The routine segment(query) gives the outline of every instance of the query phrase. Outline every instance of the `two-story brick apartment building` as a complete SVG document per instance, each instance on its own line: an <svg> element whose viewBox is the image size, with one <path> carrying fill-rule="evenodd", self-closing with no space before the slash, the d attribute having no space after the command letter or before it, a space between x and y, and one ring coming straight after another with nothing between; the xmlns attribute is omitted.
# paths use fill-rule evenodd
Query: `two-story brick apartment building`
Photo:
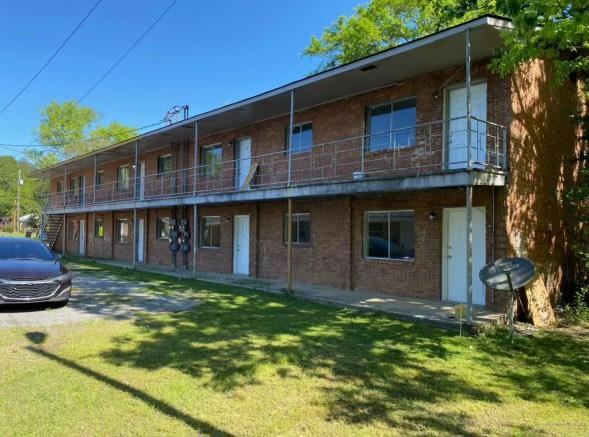
<svg viewBox="0 0 589 437"><path fill-rule="evenodd" d="M540 275L531 288L531 304L540 309L556 299L566 271L567 240L571 227L563 202L563 190L575 173L569 159L576 149L575 132L567 116L576 101L575 87L556 90L548 85L551 73L541 61L529 64L508 78L501 78L488 69L489 59L512 24L500 17L486 16L357 61L303 79L253 97L190 118L37 172L38 176L51 180L51 191L44 214L53 249L94 258L152 265L173 265L169 244L170 223L186 223L193 234L186 267L194 271L244 275L349 289L378 291L435 300L467 301L470 294L475 305L500 306L505 298L481 285L477 273L484 264L500 256L526 254L538 264Z"/></svg>

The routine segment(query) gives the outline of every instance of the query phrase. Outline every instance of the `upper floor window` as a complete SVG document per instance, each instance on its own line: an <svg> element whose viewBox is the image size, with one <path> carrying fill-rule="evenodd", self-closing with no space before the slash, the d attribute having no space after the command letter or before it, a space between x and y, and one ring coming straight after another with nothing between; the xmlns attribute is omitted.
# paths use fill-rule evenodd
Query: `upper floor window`
<svg viewBox="0 0 589 437"><path fill-rule="evenodd" d="M380 211L378 212L366 212L364 226L364 252L366 257L390 259L415 259L415 220L413 211Z"/></svg>
<svg viewBox="0 0 589 437"><path fill-rule="evenodd" d="M172 156L173 155L169 154L167 155L163 155L158 157L157 164L157 173L159 174L168 173L172 171Z"/></svg>
<svg viewBox="0 0 589 437"><path fill-rule="evenodd" d="M292 139L292 153L297 153L310 151L313 146L313 127L312 123L305 123L297 125L293 126ZM288 137L287 140L287 148L288 146ZM286 130L288 133L288 128Z"/></svg>
<svg viewBox="0 0 589 437"><path fill-rule="evenodd" d="M309 244L311 241L311 213L296 213L291 215L292 224L291 233L291 242L294 244ZM284 239L287 243L288 229L288 215L286 215L284 221Z"/></svg>
<svg viewBox="0 0 589 437"><path fill-rule="evenodd" d="M166 218L159 218L157 219L156 230L156 238L159 239L168 239L170 235L170 231L171 227L170 218L168 217L164 217Z"/></svg>
<svg viewBox="0 0 589 437"><path fill-rule="evenodd" d="M95 186L99 186L103 185L104 181L104 171L98 171L96 174Z"/></svg>
<svg viewBox="0 0 589 437"><path fill-rule="evenodd" d="M63 181L59 180L57 180L56 189L57 193L59 193L63 192Z"/></svg>
<svg viewBox="0 0 589 437"><path fill-rule="evenodd" d="M202 149L202 158L203 174L209 177L212 177L220 175L222 168L222 145L217 145L213 146L209 146Z"/></svg>
<svg viewBox="0 0 589 437"><path fill-rule="evenodd" d="M130 186L130 166L128 165L118 166L117 173L117 191L123 191L128 190Z"/></svg>
<svg viewBox="0 0 589 437"><path fill-rule="evenodd" d="M368 151L374 151L385 150L395 148L411 146L415 144L416 106L416 98L406 99L372 107L368 109Z"/></svg>
<svg viewBox="0 0 589 437"><path fill-rule="evenodd" d="M70 182L70 190L71 190L73 194L78 194L81 188L81 177L74 177L76 178L72 178Z"/></svg>

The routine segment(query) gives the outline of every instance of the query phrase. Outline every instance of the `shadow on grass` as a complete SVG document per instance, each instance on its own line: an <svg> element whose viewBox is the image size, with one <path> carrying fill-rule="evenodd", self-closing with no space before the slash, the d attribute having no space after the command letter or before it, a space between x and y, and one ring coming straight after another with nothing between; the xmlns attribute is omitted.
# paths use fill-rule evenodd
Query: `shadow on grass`
<svg viewBox="0 0 589 437"><path fill-rule="evenodd" d="M126 393L156 409L160 412L174 419L180 420L193 429L207 434L219 436L231 436L231 434L221 430L203 421L197 419L177 409L171 405L127 384L126 384L69 360L47 351L37 346L26 346L28 350L36 354L53 361L112 387ZM32 337L27 335L30 339Z"/></svg>
<svg viewBox="0 0 589 437"><path fill-rule="evenodd" d="M198 380L200 384L221 392L229 392L245 386L263 383L258 371L261 367L273 368L280 378L290 378L294 367L306 375L327 382L321 385L329 419L353 424L368 425L379 423L405 431L440 432L463 435L472 433L472 425L477 419L462 412L442 411L445 402L465 401L501 404L503 396L573 405L587 405L587 374L589 360L586 344L569 339L565 341L554 336L519 338L512 349L501 334L476 340L475 349L456 337L456 333L424 324L400 321L386 315L372 315L277 295L198 281L178 281L156 274L118 271L122 275L145 281L154 280L158 287L181 288L203 300L203 304L193 311L159 316L146 316L135 320L136 331L115 339L113 347L100 355L109 363L147 369L172 368Z"/></svg>

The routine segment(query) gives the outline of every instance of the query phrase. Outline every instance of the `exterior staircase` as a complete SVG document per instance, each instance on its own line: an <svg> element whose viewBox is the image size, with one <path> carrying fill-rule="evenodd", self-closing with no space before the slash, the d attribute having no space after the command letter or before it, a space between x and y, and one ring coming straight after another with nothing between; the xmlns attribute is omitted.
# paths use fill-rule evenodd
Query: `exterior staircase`
<svg viewBox="0 0 589 437"><path fill-rule="evenodd" d="M60 215L49 215L44 225L41 234L41 239L47 246L51 250L53 250L58 237L60 232L63 225L63 217Z"/></svg>

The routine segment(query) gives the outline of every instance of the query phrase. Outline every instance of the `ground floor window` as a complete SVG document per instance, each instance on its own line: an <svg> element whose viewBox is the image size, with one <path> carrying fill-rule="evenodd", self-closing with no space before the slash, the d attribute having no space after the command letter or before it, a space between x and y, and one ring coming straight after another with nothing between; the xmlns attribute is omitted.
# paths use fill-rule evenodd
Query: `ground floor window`
<svg viewBox="0 0 589 437"><path fill-rule="evenodd" d="M292 220L291 240L293 244L309 244L311 241L311 213L296 213L291 215ZM284 241L287 242L288 230L288 213L284 219Z"/></svg>
<svg viewBox="0 0 589 437"><path fill-rule="evenodd" d="M171 227L170 222L170 218L169 217L165 217L163 218L159 218L157 219L156 230L156 238L159 239L168 239L170 235L170 229Z"/></svg>
<svg viewBox="0 0 589 437"><path fill-rule="evenodd" d="M201 218L201 225L200 246L204 248L220 248L221 218L217 216L206 216Z"/></svg>
<svg viewBox="0 0 589 437"><path fill-rule="evenodd" d="M104 238L104 226L103 219L95 219L94 234L96 238Z"/></svg>
<svg viewBox="0 0 589 437"><path fill-rule="evenodd" d="M69 221L69 228L68 232L70 241L71 240L78 240L79 238L79 220L73 220Z"/></svg>
<svg viewBox="0 0 589 437"><path fill-rule="evenodd" d="M129 241L129 220L127 219L117 219L116 224L116 239L118 243L128 243Z"/></svg>
<svg viewBox="0 0 589 437"><path fill-rule="evenodd" d="M364 252L366 257L374 258L393 259L415 259L415 224L414 211L379 211L377 212L366 212L364 224Z"/></svg>

